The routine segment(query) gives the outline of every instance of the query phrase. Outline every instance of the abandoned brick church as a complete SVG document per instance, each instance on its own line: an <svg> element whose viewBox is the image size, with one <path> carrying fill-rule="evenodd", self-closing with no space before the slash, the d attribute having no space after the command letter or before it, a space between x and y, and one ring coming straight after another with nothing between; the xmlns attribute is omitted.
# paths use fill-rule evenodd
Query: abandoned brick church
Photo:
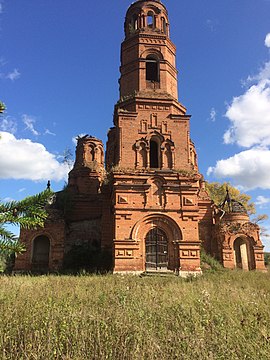
<svg viewBox="0 0 270 360"><path fill-rule="evenodd" d="M17 257L15 267L16 271L57 271L62 269L75 252L79 262L80 255L90 267L92 260L98 270L106 257L107 265L114 273L141 273L147 271L171 271L182 276L201 273L200 256L202 248L219 260L225 268L235 268L264 270L263 246L259 236L259 227L251 222L243 206L227 197L230 206L226 210L213 204L206 191L203 176L199 173L195 146L190 138L190 116L186 114L186 108L178 100L178 85L176 63L176 49L170 38L168 12L160 0L137 0L129 7L125 20L125 38L121 47L120 96L114 110L113 126L109 131L105 155L102 141L92 136L78 138L74 167L70 172L66 189L56 194L56 199L49 209L50 216L44 228L36 230L21 230L20 237L27 251Z"/></svg>

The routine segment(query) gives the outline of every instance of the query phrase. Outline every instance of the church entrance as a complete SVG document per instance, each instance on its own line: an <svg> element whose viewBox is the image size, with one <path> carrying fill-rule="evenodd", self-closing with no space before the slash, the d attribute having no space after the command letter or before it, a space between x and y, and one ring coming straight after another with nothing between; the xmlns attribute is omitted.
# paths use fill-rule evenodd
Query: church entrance
<svg viewBox="0 0 270 360"><path fill-rule="evenodd" d="M237 268L245 270L250 270L249 251L248 245L246 241L245 240L241 238L237 238L234 242L234 249L235 267Z"/></svg>
<svg viewBox="0 0 270 360"><path fill-rule="evenodd" d="M168 266L168 240L166 235L164 231L157 227L155 227L148 232L146 236L145 242L146 250L146 270L167 270Z"/></svg>

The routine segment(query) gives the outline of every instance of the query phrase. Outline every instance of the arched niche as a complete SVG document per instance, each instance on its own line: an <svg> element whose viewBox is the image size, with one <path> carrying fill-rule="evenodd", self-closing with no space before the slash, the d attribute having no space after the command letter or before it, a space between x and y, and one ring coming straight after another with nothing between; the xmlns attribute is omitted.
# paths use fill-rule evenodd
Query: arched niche
<svg viewBox="0 0 270 360"><path fill-rule="evenodd" d="M48 271L49 269L50 248L50 240L48 236L44 235L38 235L33 241L32 263L32 270L37 271Z"/></svg>
<svg viewBox="0 0 270 360"><path fill-rule="evenodd" d="M253 247L252 247L250 242L248 238L246 237L237 237L234 241L233 243L234 259L235 268L241 269L246 271L254 269L254 263L255 263Z"/></svg>
<svg viewBox="0 0 270 360"><path fill-rule="evenodd" d="M172 149L170 145L170 144L167 143L165 146L164 157L165 157L164 166L165 168L172 169L173 167L173 162Z"/></svg>
<svg viewBox="0 0 270 360"><path fill-rule="evenodd" d="M141 142L139 147L138 164L140 168L146 168L147 166L147 155L146 144L142 142Z"/></svg>

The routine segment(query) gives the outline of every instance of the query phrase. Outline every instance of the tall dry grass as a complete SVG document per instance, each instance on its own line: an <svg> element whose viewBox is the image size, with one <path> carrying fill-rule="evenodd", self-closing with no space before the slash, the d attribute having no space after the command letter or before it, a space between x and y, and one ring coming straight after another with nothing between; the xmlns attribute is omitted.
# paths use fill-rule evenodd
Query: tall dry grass
<svg viewBox="0 0 270 360"><path fill-rule="evenodd" d="M8 277L0 276L0 356L1 360L10 359L30 360L39 359L79 359L110 359L117 360L168 359L201 360L206 359L233 360L252 359L265 360L270 358L270 275L254 272L226 271L206 275L202 278L185 280L175 277L164 277L100 276L54 276L30 277L24 276Z"/></svg>

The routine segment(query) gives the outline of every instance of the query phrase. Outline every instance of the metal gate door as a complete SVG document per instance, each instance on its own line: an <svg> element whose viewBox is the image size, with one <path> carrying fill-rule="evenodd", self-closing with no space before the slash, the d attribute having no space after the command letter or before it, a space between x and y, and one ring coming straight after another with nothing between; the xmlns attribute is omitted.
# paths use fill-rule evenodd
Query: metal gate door
<svg viewBox="0 0 270 360"><path fill-rule="evenodd" d="M167 269L168 265L168 244L167 237L164 231L156 227L149 231L146 237L146 269L158 270L159 269Z"/></svg>

